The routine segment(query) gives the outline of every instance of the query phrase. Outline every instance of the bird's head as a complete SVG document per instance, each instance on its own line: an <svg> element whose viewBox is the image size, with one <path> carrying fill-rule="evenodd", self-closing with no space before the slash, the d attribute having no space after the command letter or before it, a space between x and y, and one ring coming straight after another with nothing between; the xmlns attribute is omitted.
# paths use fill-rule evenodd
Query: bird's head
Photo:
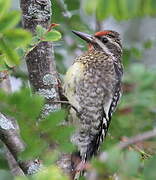
<svg viewBox="0 0 156 180"><path fill-rule="evenodd" d="M90 35L82 32L76 31L71 31L75 34L88 43L89 47L89 49L94 49L96 50L105 52L106 54L113 55L117 57L120 57L122 54L122 48L120 36L116 31L108 30L104 30L106 31L102 31L96 32L94 35Z"/></svg>

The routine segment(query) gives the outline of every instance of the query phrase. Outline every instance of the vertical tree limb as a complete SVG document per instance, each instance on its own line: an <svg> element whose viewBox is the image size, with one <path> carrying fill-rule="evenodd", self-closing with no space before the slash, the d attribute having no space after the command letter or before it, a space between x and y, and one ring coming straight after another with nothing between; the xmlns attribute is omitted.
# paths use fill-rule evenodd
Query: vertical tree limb
<svg viewBox="0 0 156 180"><path fill-rule="evenodd" d="M59 99L59 90L58 88L59 84L58 79L58 75L56 71L56 67L55 65L53 51L53 47L51 42L41 42L32 50L31 50L25 58L28 70L30 83L34 91L45 97L46 102L43 109L42 116L43 117L56 110L60 109L61 105L57 103L53 103L53 101L58 101ZM48 29L51 19L51 1L49 0L21 0L20 3L23 15L23 27L28 30L34 33L37 25L40 25Z"/></svg>

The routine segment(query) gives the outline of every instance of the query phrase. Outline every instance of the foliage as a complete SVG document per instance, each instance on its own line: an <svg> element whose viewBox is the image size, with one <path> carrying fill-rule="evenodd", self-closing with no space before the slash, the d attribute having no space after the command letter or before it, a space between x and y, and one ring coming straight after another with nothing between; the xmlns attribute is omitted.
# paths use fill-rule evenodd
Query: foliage
<svg viewBox="0 0 156 180"><path fill-rule="evenodd" d="M36 34L33 38L31 44L33 47L33 48L39 43L43 41L53 41L51 42L55 41L58 41L61 37L61 36L60 32L56 31L57 30L52 30L53 25L54 25L54 27L58 25L53 24L51 24L48 30L47 30L40 25L37 25L36 28Z"/></svg>
<svg viewBox="0 0 156 180"><path fill-rule="evenodd" d="M55 166L49 166L48 168L44 168L43 170L36 174L31 177L31 180L49 180L47 179L52 178L54 180L63 180L61 179L65 180L69 180L69 178L63 174L59 168ZM19 177L15 178L15 180L28 180L28 178L24 177Z"/></svg>
<svg viewBox="0 0 156 180"><path fill-rule="evenodd" d="M44 102L43 98L37 95L31 95L29 90L27 89L22 89L21 91L13 93L9 95L3 92L0 92L0 97L2 105L1 104L0 111L10 116L15 118L18 122L20 129L22 138L26 144L27 144L26 149L22 154L21 158L23 159L24 158L28 159L35 158L39 156L43 156L44 157L45 150L49 148L47 147L51 144L57 144L59 143L58 149L69 152L73 149L70 142L69 141L69 136L70 136L73 129L73 128L69 127L65 127L61 125L61 121L64 120L65 116L65 111L62 110L58 112L55 112L51 114L39 123L36 123L36 120L40 118L39 117ZM33 106L34 110L32 112L32 108ZM23 99L24 96L24 101Z"/></svg>
<svg viewBox="0 0 156 180"><path fill-rule="evenodd" d="M0 2L1 6L0 13L0 71L9 69L6 67L12 67L16 65L19 65L20 61L20 57L18 53L18 48L26 46L29 42L30 43L31 38L31 34L25 30L21 28L15 28L15 26L19 23L21 15L20 16L20 12L16 11L10 11L9 13L10 5L10 0L3 1L1 0Z"/></svg>
<svg viewBox="0 0 156 180"><path fill-rule="evenodd" d="M0 1L1 6L0 13L0 71L8 71L15 66L20 64L20 60L30 51L39 43L42 41L56 41L60 39L61 38L61 34L57 31L52 29L52 27L51 27L47 30L41 26L39 24L36 29L36 34L32 37L31 33L21 28L16 27L18 24L21 18L21 13L18 11L11 11L9 12L11 2L10 0L2 1L4 2Z"/></svg>
<svg viewBox="0 0 156 180"><path fill-rule="evenodd" d="M101 20L108 18L106 17L113 16L115 19L120 20L125 20L138 17L141 16L150 15L152 16L156 14L156 2L153 0L117 0L119 1L113 0L96 0L98 1L90 0L85 0L84 8L87 13L87 14L91 14L95 13L98 20L103 21Z"/></svg>

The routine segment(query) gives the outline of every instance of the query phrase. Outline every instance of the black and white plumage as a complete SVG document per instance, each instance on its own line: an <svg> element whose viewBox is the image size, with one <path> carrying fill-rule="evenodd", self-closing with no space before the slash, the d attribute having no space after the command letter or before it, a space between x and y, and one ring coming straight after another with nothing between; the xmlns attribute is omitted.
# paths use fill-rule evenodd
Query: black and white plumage
<svg viewBox="0 0 156 180"><path fill-rule="evenodd" d="M83 33L75 31L73 32L78 36L86 41L89 45L89 50L81 56L76 58L74 63L68 70L65 77L64 86L64 91L67 98L70 104L75 108L71 110L73 122L76 128L75 134L71 138L73 143L77 146L82 161L89 160L92 156L96 154L99 148L100 144L103 140L107 133L111 118L112 114L115 110L121 95L121 82L123 71L122 65L121 61L122 51L121 41L118 32L108 30L95 33L93 36Z"/></svg>

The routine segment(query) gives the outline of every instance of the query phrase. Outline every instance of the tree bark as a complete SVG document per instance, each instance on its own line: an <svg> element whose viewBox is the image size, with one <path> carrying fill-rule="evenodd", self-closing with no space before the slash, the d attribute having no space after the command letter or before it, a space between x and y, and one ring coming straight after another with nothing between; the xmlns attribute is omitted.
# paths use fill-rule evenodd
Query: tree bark
<svg viewBox="0 0 156 180"><path fill-rule="evenodd" d="M5 145L6 153L6 158L11 171L14 176L28 174L32 174L36 172L40 168L40 164L39 162L35 160L31 161L19 161L18 159L18 155L25 149L25 145L20 136L19 132L19 128L17 123L15 119L8 117L4 115L0 112L0 139L3 143ZM11 93L11 86L10 82L9 75L4 72L0 72L0 88L2 88L5 92L10 93Z"/></svg>
<svg viewBox="0 0 156 180"><path fill-rule="evenodd" d="M59 95L59 86L58 75L56 69L54 58L53 47L51 42L40 42L36 47L27 54L26 58L25 58L28 70L29 78L30 83L33 89L33 91L45 97L45 104L43 110L41 114L41 118L43 118L49 114L49 113L57 110L61 108L61 106L59 103L55 103L52 101L58 101L60 100ZM35 34L36 25L40 25L45 28L48 29L51 19L51 1L49 0L21 0L20 5L22 10L23 18L23 27L28 30Z"/></svg>
<svg viewBox="0 0 156 180"><path fill-rule="evenodd" d="M0 114L0 138L2 142L3 142L10 152L13 158L18 164L21 169L24 173L25 174L32 174L36 172L40 169L40 163L38 160L28 161L19 161L18 157L21 152L24 151L25 147L25 145L23 141L21 139L19 133L18 125L16 123L14 119L4 116L1 112Z"/></svg>
<svg viewBox="0 0 156 180"><path fill-rule="evenodd" d="M8 163L10 169L13 175L16 176L22 175L24 174L22 170L19 166L19 165L15 159L11 152L7 147L5 144L7 142L2 141L4 145L6 156L5 156ZM2 90L8 93L11 93L11 86L9 76L7 72L2 72L4 71L0 72L0 89L4 89ZM0 137L1 141L3 136L4 136L3 131L4 133L3 127L2 129L1 125L4 126L1 123L6 120L4 115L0 113L0 131L1 139ZM9 120L12 121L12 119Z"/></svg>

